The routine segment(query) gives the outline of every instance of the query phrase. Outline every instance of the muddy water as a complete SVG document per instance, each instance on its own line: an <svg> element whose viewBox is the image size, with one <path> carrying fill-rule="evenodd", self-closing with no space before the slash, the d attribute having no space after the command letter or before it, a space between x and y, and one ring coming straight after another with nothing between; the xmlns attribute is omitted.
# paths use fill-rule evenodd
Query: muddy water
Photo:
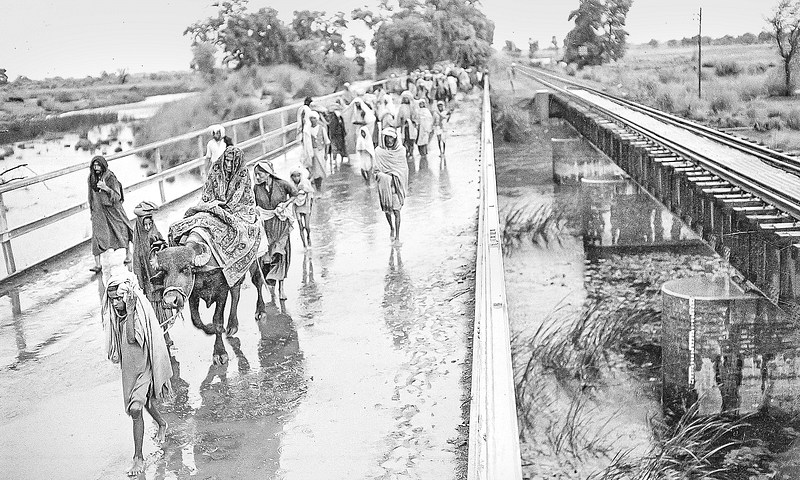
<svg viewBox="0 0 800 480"><path fill-rule="evenodd" d="M551 207L558 217L557 227L544 239L513 241L505 259L506 280L510 319L514 336L515 367L519 379L532 355L527 347L535 344L540 351L547 346L537 329L543 327L573 334L582 313L592 308L599 318L618 318L604 334L616 340L603 346L597 372L589 375L581 371L580 382L558 374L558 368L535 369L528 379L526 407L532 418L521 422L526 436L522 446L524 471L531 478L584 478L605 468L617 454L625 452L632 459L646 454L653 434L649 419L660 419L660 286L667 280L704 273L721 274L727 267L699 243L695 234L633 183L624 179L624 173L577 136L569 126L554 120L548 123L534 125L532 135L521 144L497 143L496 148L499 201L506 214L523 208L534 211L541 206ZM579 332L583 338L594 334L589 330Z"/></svg>
<svg viewBox="0 0 800 480"><path fill-rule="evenodd" d="M416 157L410 177L409 194L403 212L403 245L394 247L374 189L347 167L338 168L326 181L312 219L313 248L304 252L296 232L292 232L292 261L286 286L289 298L283 305L270 305L267 320L255 322L255 288L246 284L239 307L240 332L225 343L231 362L223 367L211 365L212 340L195 329L188 319L175 325L171 332L176 344L173 366L176 398L162 407L170 427L163 448L153 444L154 424L146 419L145 452L147 471L143 478L248 478L325 479L463 478L466 440L461 407L467 399L463 379L472 311L476 211L478 202L477 164L479 96L460 105L452 118L447 162L441 162L434 151L427 162ZM0 437L4 437L0 468L10 478L94 478L122 478L132 452L130 422L123 413L118 368L104 358L99 313L100 283L86 271L93 260L86 253L63 260L0 299ZM181 217L186 204L155 218L163 233L169 222ZM292 155L276 162L276 170L285 175L298 159ZM206 322L212 313L201 307Z"/></svg>

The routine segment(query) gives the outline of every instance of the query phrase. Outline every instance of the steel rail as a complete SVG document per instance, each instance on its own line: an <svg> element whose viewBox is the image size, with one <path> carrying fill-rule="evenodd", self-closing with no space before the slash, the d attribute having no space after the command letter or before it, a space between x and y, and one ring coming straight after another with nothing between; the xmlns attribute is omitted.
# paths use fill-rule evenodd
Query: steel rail
<svg viewBox="0 0 800 480"><path fill-rule="evenodd" d="M694 162L711 173L751 194L764 200L796 218L800 218L800 200L788 195L770 185L742 174L707 156L683 146L665 137L659 133L637 124L616 114L569 91L526 72L522 73L549 87L576 100L580 103L600 112L605 116L650 139L678 155ZM745 149L728 144L729 147L752 154ZM711 137L712 140L718 141L718 139ZM709 138L707 134L702 136Z"/></svg>
<svg viewBox="0 0 800 480"><path fill-rule="evenodd" d="M794 156L779 152L736 136L648 106L637 103L633 101L615 96L601 90L546 72L538 71L534 74L524 70L519 70L525 75L535 79L537 75L542 75L591 92L619 104L648 115L658 118L666 123L672 124L714 140L734 148L750 153L765 162L800 176L800 160Z"/></svg>
<svg viewBox="0 0 800 480"><path fill-rule="evenodd" d="M467 480L522 480L521 460L512 364L502 251L499 237L500 231L494 160L494 147L491 126L491 110L488 77L484 76L484 83L481 131L480 202L478 217L478 238L476 263L475 311L472 357L472 384L471 391Z"/></svg>

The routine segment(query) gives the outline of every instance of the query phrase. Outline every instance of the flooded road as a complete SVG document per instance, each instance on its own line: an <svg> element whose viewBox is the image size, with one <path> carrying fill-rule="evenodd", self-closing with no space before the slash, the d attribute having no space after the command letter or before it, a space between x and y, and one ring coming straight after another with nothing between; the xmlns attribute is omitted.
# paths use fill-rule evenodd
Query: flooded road
<svg viewBox="0 0 800 480"><path fill-rule="evenodd" d="M378 206L377 191L348 167L341 167L326 180L312 218L313 249L304 252L296 232L292 232L292 256L286 288L289 299L282 305L269 305L268 319L255 322L255 288L246 282L239 307L240 331L225 343L231 360L227 366L211 365L213 340L194 328L188 318L172 328L176 398L162 407L169 425L166 443L160 448L153 444L154 424L146 419L145 446L146 478L160 478L411 479L456 479L463 473L466 445L462 413L465 397L464 367L471 324L478 182L479 95L461 103L451 119L447 163L441 162L434 151L426 162L417 157L409 176L409 192L403 212L403 244L392 247L387 223ZM0 299L0 437L4 439L0 467L7 478L122 478L132 455L131 421L123 413L119 369L105 359L99 313L100 283L87 272L92 260L86 249L30 276L29 282ZM155 219L163 234L170 222L180 217L188 202ZM285 175L296 161L291 154L287 161L276 160L276 171ZM206 322L212 313L200 307Z"/></svg>

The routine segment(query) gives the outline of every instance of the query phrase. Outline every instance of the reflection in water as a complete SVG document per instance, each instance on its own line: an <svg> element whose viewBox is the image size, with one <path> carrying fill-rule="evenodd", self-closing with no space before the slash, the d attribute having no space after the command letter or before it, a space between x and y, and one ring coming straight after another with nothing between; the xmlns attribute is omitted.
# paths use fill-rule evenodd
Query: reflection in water
<svg viewBox="0 0 800 480"><path fill-rule="evenodd" d="M384 293L382 307L384 311L384 319L393 335L395 345L399 346L407 340L411 325L407 324L409 320L415 318L410 314L414 307L414 293L413 283L410 277L405 271L402 260L400 248L393 246L390 251L388 270L384 280Z"/></svg>
<svg viewBox="0 0 800 480"><path fill-rule="evenodd" d="M238 375L229 375L229 365L210 365L199 386L201 404L195 411L189 403L189 384L180 377L180 362L172 357L173 374L172 383L176 396L163 406L170 426L167 442L162 447L164 454L162 458L155 460L154 470L159 478L200 474L214 478L230 478L230 463L214 461L235 458L243 471L257 471L266 478L272 478L280 470L280 443L287 412L292 412L305 393L304 363L297 332L292 317L274 305L269 305L264 320L257 322L260 338L257 350L260 368L255 371L242 350L242 342L237 336L228 339L238 361ZM255 434L263 441L254 443L240 440Z"/></svg>
<svg viewBox="0 0 800 480"><path fill-rule="evenodd" d="M586 245L601 246L616 246L669 245L697 237L667 210L648 195L632 181L604 181L584 180L580 187L580 195L582 199L583 233Z"/></svg>

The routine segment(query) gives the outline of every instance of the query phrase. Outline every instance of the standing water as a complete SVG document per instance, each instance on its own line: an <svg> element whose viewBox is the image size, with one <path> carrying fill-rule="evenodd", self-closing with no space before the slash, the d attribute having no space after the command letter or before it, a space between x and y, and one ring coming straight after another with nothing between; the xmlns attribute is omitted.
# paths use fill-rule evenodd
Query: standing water
<svg viewBox="0 0 800 480"><path fill-rule="evenodd" d="M4 182L12 182L16 179L36 176L77 164L89 162L94 155L109 155L134 148L133 121L95 126L87 131L88 141L99 147L88 150L76 147L80 139L79 133L68 133L61 136L16 143L15 154L0 161L0 171L9 171L1 177ZM3 201L6 207L9 229L15 228L84 202L87 198L88 169L32 185L3 194ZM24 268L77 244L91 236L91 226L88 209L42 228L26 234L11 242L17 270ZM111 161L109 167L126 187L156 172L151 162L138 154ZM158 95L133 104L105 107L103 111L116 110L121 116L141 119L151 115L162 105L193 94ZM183 174L164 184L167 199L177 198L200 185L199 176ZM124 206L129 217L133 217L133 208L143 199L161 202L157 183L126 195ZM6 265L0 265L0 277L7 275Z"/></svg>

